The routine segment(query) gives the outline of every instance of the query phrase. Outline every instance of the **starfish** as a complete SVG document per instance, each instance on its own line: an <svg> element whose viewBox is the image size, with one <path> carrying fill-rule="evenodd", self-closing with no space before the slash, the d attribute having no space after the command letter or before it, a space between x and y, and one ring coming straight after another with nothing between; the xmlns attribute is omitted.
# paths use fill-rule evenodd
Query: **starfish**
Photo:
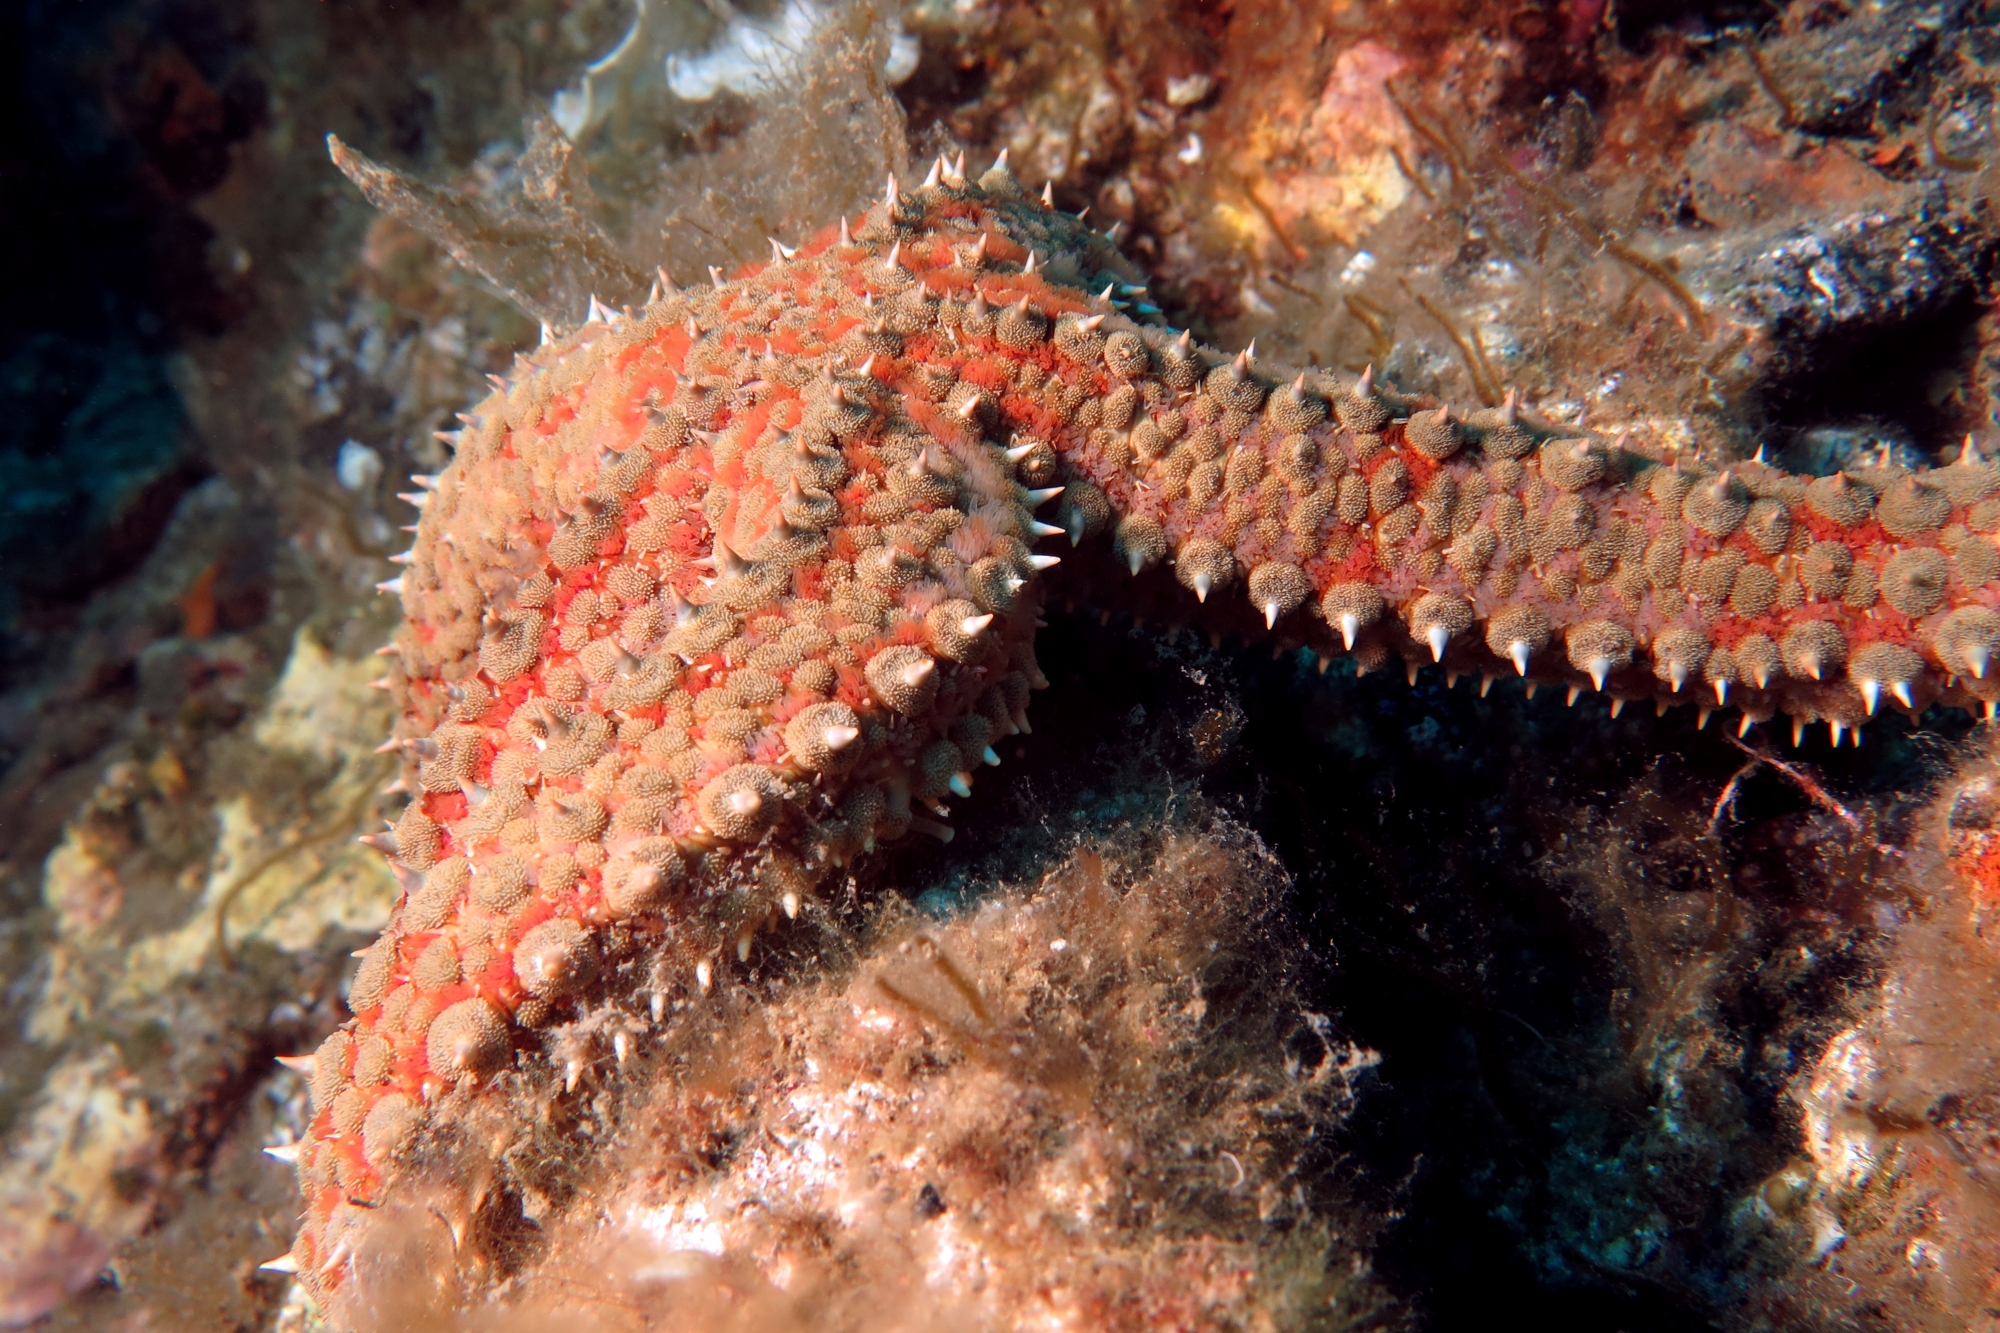
<svg viewBox="0 0 2000 1333"><path fill-rule="evenodd" d="M709 994L762 931L797 916L823 880L878 844L915 832L950 840L949 811L1005 736L1027 729L1039 604L1060 560L1070 588L1377 668L1389 662L1608 694L1612 702L1738 709L1743 729L1786 713L1794 730L1825 720L1836 743L1882 711L2000 702L1999 471L1968 444L1951 466L1795 477L1765 464L1669 460L1533 417L1515 399L1469 411L1359 380L1218 353L1165 326L1111 239L1023 191L1002 162L974 182L959 159L795 248L773 241L770 261L683 291L664 281L643 309L605 310L535 351L453 432L454 461L408 496L422 516L393 593L407 614L390 652L412 803L380 845L407 889L351 985L352 1019L298 1066L310 1075L315 1111L297 1159L308 1210L292 1250L271 1266L297 1274L338 1322L357 1247L383 1202L414 1177L481 1180L451 1223L459 1235L511 1171L492 1127L524 1087L575 1098L585 1061L547 1034L585 1012L644 1016Z"/></svg>

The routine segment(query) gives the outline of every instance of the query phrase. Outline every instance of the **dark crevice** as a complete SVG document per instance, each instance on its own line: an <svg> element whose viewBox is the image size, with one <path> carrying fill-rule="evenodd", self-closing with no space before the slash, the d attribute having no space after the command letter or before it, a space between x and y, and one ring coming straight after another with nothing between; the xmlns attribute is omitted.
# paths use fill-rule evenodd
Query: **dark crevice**
<svg viewBox="0 0 2000 1333"><path fill-rule="evenodd" d="M1988 307L1966 295L1924 317L1874 331L1874 336L1816 349L1806 372L1764 388L1762 408L1771 426L1768 438L1785 442L1774 462L1790 470L1819 475L1835 470L1857 454L1888 445L1897 460L1913 466L1934 466L1952 460L1965 433L1992 436L1996 425L1979 382L1980 331Z"/></svg>

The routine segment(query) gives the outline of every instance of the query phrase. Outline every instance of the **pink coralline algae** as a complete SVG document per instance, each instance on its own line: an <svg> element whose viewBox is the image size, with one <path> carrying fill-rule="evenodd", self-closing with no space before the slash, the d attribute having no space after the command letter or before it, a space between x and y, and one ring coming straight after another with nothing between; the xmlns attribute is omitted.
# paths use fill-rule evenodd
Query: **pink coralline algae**
<svg viewBox="0 0 2000 1333"><path fill-rule="evenodd" d="M358 1241L400 1180L440 1161L478 1161L508 1080L535 1077L578 1097L578 1056L541 1035L611 997L640 1013L707 994L770 927L794 917L833 868L911 830L949 838L947 803L1027 720L1038 604L1061 536L1070 586L1378 667L1393 660L1640 701L1740 710L1741 721L1827 722L1836 741L1881 711L2000 702L1999 471L1974 452L1931 472L1885 467L1804 479L1761 464L1659 459L1552 427L1514 404L1465 413L1382 386L1215 353L1160 325L1110 239L1023 193L1002 164L973 182L942 161L927 180L755 268L590 321L547 343L466 418L453 463L419 493L423 519L398 581L407 619L392 650L411 803L390 837L408 892L352 982L353 1019L310 1060L316 1114L298 1157L308 1216L286 1260L336 1319Z"/></svg>

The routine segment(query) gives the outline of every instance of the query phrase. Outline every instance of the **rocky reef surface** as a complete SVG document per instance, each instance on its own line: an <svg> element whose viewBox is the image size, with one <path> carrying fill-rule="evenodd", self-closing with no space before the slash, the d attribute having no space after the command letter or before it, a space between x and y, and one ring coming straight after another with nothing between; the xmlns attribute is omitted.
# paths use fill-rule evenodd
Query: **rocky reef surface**
<svg viewBox="0 0 2000 1333"><path fill-rule="evenodd" d="M765 261L876 198L889 170L912 192L936 150L992 161L1116 233L1125 313L1349 387L1366 364L1401 396L1529 420L1709 479L1771 464L1876 494L1991 442L1988 14L1977 6L1636 7L915 6L880 24L833 8L492 4L455 9L253 4L21 11L8 172L20 178L92 144L107 169L11 208L9 226L46 262L9 292L11 550L24 552L7 613L8 1042L0 1048L0 1318L68 1327L314 1327L303 1288L257 1264L289 1250L301 1205L281 1158L309 1132L307 1081L270 1060L307 1051L345 1019L355 964L402 889L380 854L353 842L405 808L379 676L408 474L440 471L456 421L538 336L644 300L658 264L682 285ZM557 1122L503 1115L556 1193L491 1192L473 1272L452 1209L401 1198L376 1234L401 1242L351 1322L377 1327L499 1326L581 1308L606 1328L691 1319L767 1328L835 1308L855 1327L1046 1321L1141 1327L1468 1327L1500 1306L1589 1328L1975 1328L1991 1324L1993 1080L1989 757L1962 711L1725 735L1694 717L1495 681L1428 648L1429 621L1385 646L1411 669L1366 673L1219 637L1264 619L1191 627L1191 592L1052 583L1031 733L1001 736L947 843L884 839L754 940L656 1012L566 1014L537 1053L574 1098L643 1091L628 1125L580 1150ZM1993 545L1971 499L1906 535L1941 556L1940 596L1962 599ZM323 158L326 131L401 172L403 222L377 215ZM1931 689L1981 690L1957 640ZM1855 627L1904 610L1833 590Z"/></svg>

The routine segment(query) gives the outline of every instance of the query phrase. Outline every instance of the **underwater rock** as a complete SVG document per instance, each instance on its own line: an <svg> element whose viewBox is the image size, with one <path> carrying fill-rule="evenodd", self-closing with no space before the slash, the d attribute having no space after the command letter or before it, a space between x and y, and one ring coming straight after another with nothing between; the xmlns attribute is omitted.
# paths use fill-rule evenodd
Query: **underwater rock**
<svg viewBox="0 0 2000 1333"><path fill-rule="evenodd" d="M485 1118L519 1173L466 1180L419 1170L399 1183L355 1245L336 1308L356 1327L533 1328L560 1314L585 1329L662 1326L891 1329L947 1323L961 1328L1216 1329L1399 1318L1368 1274L1364 1247L1374 1222L1345 1201L1330 1140L1375 1055L1342 1042L1291 985L1299 959L1269 856L1239 830L1198 816L1186 826L1125 834L1111 858L1080 851L1035 887L997 891L961 915L937 922L893 906L825 968L767 988L727 984L656 1010L591 1005L549 1033L572 1071L563 1078L502 1075L516 1106L542 1105L547 1119ZM596 1146L586 1159L557 1146L582 1137Z"/></svg>
<svg viewBox="0 0 2000 1333"><path fill-rule="evenodd" d="M114 1251L141 1228L151 1210L150 1193L158 1164L158 1144L149 1112L113 1048L68 1060L49 1074L9 1146L9 1167L0 1181L0 1327L25 1326L50 1312L65 1297L93 1283Z"/></svg>
<svg viewBox="0 0 2000 1333"><path fill-rule="evenodd" d="M234 759L263 779L261 794L222 793L215 774L196 772L170 747L114 761L45 864L42 888L55 927L25 1030L55 1063L9 1135L0 1180L1 1322L10 1327L47 1313L61 1297L96 1284L111 1257L145 1228L168 1197L189 1191L182 1172L213 1150L196 1129L212 1118L226 1125L262 1075L273 1031L289 1036L307 1027L307 1007L334 999L334 963L317 954L328 932L378 929L391 887L370 853L349 843L357 807L371 804L382 773L363 741L384 722L386 700L366 686L370 663L342 661L304 634ZM226 677L256 667L239 641L232 661L211 641L206 662Z"/></svg>
<svg viewBox="0 0 2000 1333"><path fill-rule="evenodd" d="M1920 825L1913 852L1935 860L1908 904L1883 911L1882 977L1850 1024L1834 1034L1793 1090L1805 1151L1766 1180L1744 1208L1743 1227L1789 1238L1797 1258L1789 1270L1761 1294L1765 1326L1785 1326L1802 1305L1830 1327L1991 1328L2000 1299L2000 1271L1993 1258L2000 1220L2000 1074L2000 977L1992 921L2000 899L2000 834L1995 834L1995 771L1990 740L1946 783Z"/></svg>
<svg viewBox="0 0 2000 1333"><path fill-rule="evenodd" d="M1789 125L1821 135L1861 135L1908 114L1902 103L1929 73L1920 63L1964 24L1969 7L1960 0L1897 0L1821 22L1807 8L1798 8L1785 15L1777 31L1756 50L1757 72L1765 90L1779 103Z"/></svg>

